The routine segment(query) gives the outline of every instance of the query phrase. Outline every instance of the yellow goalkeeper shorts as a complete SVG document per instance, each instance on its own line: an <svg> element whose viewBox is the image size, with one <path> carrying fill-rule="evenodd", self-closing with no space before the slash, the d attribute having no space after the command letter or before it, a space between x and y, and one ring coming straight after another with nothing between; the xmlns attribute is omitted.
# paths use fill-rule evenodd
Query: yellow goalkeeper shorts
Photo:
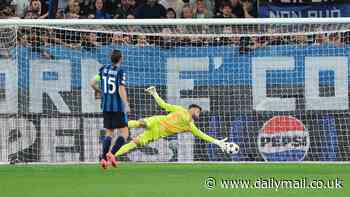
<svg viewBox="0 0 350 197"><path fill-rule="evenodd" d="M154 117L146 118L144 120L147 126L146 127L143 133L141 133L138 137L140 145L145 145L161 138L171 135L171 133L168 133L164 130L166 129L159 124L161 116L152 116Z"/></svg>

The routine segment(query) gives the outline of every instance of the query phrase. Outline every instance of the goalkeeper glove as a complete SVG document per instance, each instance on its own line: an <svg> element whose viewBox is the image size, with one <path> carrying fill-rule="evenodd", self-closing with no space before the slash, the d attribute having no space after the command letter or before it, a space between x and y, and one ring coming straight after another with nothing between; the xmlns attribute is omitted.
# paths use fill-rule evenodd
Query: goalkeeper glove
<svg viewBox="0 0 350 197"><path fill-rule="evenodd" d="M221 140L214 140L213 143L219 146L223 152L226 152L226 145L225 141L227 141L227 137Z"/></svg>
<svg viewBox="0 0 350 197"><path fill-rule="evenodd" d="M157 92L155 87L153 86L148 87L146 90L145 88L145 92L149 93L151 95L155 95Z"/></svg>

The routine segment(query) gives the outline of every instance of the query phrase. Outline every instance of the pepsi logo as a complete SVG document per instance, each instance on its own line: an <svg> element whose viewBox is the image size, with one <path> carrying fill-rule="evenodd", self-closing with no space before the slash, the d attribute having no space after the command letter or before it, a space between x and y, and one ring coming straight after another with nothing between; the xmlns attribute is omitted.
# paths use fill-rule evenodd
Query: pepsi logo
<svg viewBox="0 0 350 197"><path fill-rule="evenodd" d="M290 116L275 116L267 121L259 132L258 139L258 148L261 155L265 161L299 161L303 160L308 150L310 145L309 134L302 122L294 117Z"/></svg>

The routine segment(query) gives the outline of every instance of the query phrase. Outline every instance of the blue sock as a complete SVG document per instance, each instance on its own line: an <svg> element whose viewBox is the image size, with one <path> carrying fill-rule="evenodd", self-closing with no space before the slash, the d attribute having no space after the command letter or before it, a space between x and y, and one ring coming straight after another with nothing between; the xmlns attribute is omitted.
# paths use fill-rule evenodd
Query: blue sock
<svg viewBox="0 0 350 197"><path fill-rule="evenodd" d="M124 145L126 141L125 141L124 137L120 136L119 136L116 141L114 146L112 147L111 152L114 154Z"/></svg>
<svg viewBox="0 0 350 197"><path fill-rule="evenodd" d="M112 137L110 136L106 136L104 139L103 143L102 158L105 159L106 159L106 155L109 151L110 145L111 145Z"/></svg>

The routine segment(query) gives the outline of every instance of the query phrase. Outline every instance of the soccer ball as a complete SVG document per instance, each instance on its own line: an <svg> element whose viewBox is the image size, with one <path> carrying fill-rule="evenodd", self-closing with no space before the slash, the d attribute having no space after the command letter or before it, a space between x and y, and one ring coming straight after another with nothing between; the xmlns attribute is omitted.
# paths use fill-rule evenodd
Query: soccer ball
<svg viewBox="0 0 350 197"><path fill-rule="evenodd" d="M239 151L239 146L237 144L233 143L226 143L226 152L229 154L237 154Z"/></svg>

